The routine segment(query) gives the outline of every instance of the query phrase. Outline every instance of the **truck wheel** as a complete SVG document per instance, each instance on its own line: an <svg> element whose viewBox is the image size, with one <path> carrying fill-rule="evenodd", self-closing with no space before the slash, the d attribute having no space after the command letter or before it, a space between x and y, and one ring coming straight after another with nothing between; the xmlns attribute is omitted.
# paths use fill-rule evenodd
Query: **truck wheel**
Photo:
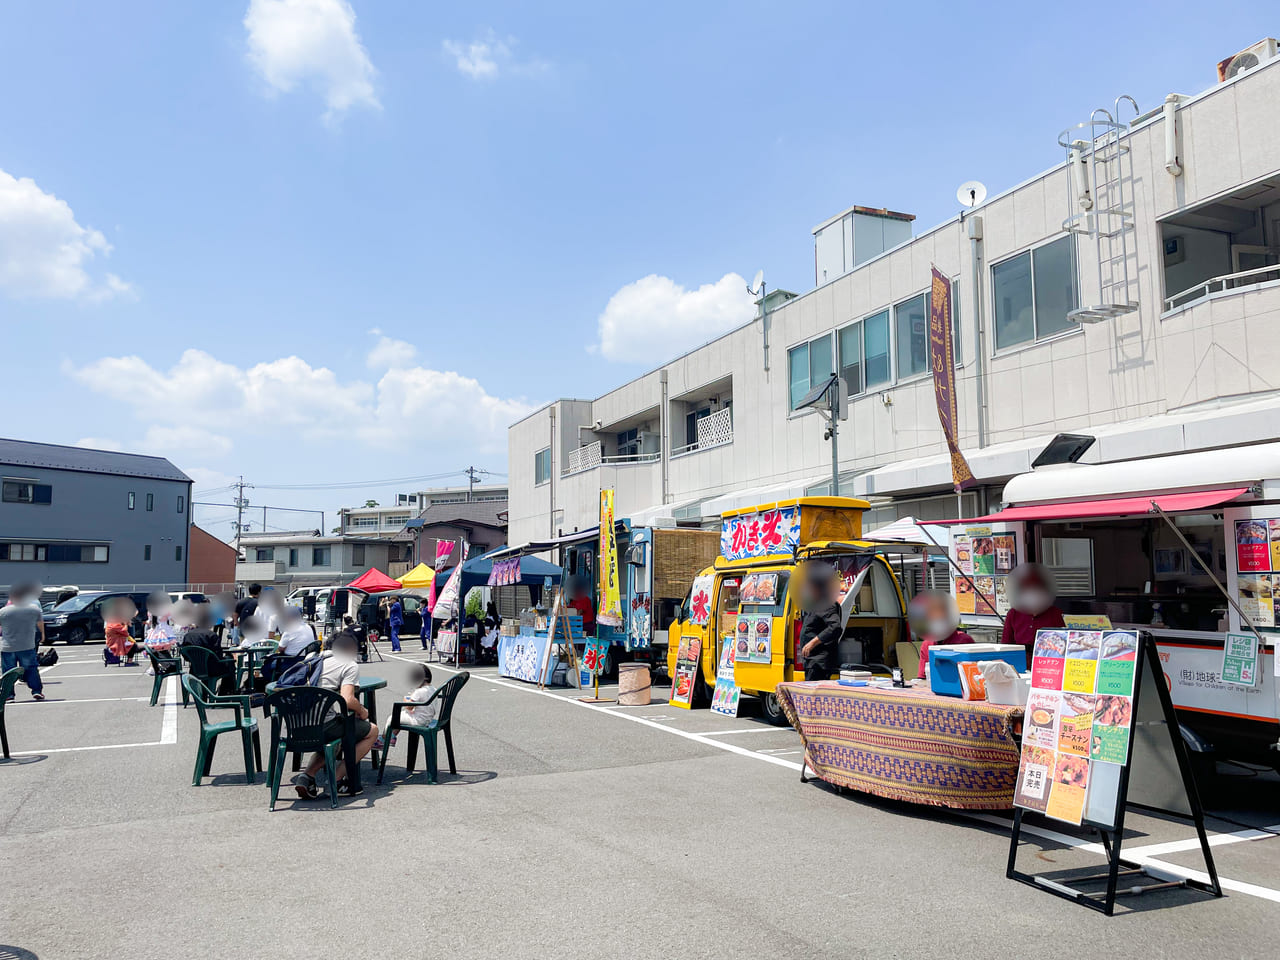
<svg viewBox="0 0 1280 960"><path fill-rule="evenodd" d="M610 680L616 678L617 664L616 648L611 644L606 650L605 655L600 664L600 679L602 683Z"/></svg>
<svg viewBox="0 0 1280 960"><path fill-rule="evenodd" d="M67 643L71 645L82 645L88 640L88 632L86 628L82 626L78 626L71 629L67 635Z"/></svg>
<svg viewBox="0 0 1280 960"><path fill-rule="evenodd" d="M775 693L770 692L760 695L762 715L765 720L776 726L789 726L789 722Z"/></svg>

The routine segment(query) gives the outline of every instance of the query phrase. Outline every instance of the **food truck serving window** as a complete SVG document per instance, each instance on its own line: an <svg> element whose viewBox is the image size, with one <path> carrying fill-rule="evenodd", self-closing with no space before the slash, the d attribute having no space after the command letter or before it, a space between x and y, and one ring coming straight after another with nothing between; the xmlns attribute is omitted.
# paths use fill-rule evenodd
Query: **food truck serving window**
<svg viewBox="0 0 1280 960"><path fill-rule="evenodd" d="M1094 596L1093 540L1083 537L1043 537L1040 542L1043 563L1053 574L1058 596Z"/></svg>

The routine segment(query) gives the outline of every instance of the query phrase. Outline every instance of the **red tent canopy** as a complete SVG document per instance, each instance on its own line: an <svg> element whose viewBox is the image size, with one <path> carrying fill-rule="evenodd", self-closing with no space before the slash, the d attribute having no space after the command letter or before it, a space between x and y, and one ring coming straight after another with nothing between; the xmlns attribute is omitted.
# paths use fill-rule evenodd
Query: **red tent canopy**
<svg viewBox="0 0 1280 960"><path fill-rule="evenodd" d="M378 593L402 589L402 585L398 581L379 571L374 568L370 569L347 585L350 589L360 590L367 593Z"/></svg>

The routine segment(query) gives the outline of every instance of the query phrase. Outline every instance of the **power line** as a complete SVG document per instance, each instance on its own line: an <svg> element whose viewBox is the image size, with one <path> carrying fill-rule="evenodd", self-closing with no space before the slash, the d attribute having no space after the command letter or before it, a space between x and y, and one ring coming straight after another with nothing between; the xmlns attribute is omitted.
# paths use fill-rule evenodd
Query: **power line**
<svg viewBox="0 0 1280 960"><path fill-rule="evenodd" d="M404 477L362 481L303 484L257 484L256 489L297 491L306 490L332 490L365 488L402 483L411 483L444 479L466 475L465 469L444 473L412 477Z"/></svg>

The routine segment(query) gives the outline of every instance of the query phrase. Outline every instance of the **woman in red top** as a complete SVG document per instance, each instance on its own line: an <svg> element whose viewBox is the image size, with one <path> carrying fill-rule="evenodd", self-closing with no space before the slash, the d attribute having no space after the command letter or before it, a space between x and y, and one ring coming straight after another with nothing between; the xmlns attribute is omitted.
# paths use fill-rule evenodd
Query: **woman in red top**
<svg viewBox="0 0 1280 960"><path fill-rule="evenodd" d="M126 659L130 665L141 646L134 642L129 633L129 624L137 614L137 608L128 597L119 597L107 602L103 611L105 647L103 657L105 663L119 662Z"/></svg>
<svg viewBox="0 0 1280 960"><path fill-rule="evenodd" d="M1001 643L1019 644L1030 648L1034 645L1037 629L1065 628L1063 615L1060 609L1054 605L1055 598L1051 578L1048 572L1042 565L1034 563L1022 563L1010 573L1008 586L1011 608L1005 617Z"/></svg>
<svg viewBox="0 0 1280 960"><path fill-rule="evenodd" d="M959 619L954 599L947 592L930 590L919 593L908 603L908 622L914 634L922 640L918 672L920 678L925 677L929 651L934 645L970 644L974 642L970 635L958 629Z"/></svg>

